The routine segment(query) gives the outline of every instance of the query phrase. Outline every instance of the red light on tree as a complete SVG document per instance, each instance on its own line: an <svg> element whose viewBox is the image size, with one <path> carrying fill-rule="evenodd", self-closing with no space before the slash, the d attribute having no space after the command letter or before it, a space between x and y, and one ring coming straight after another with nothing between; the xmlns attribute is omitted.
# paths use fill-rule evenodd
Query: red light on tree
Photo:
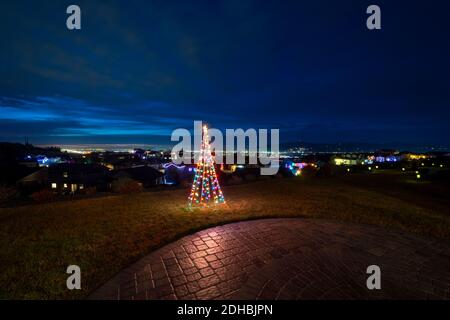
<svg viewBox="0 0 450 320"><path fill-rule="evenodd" d="M190 194L188 199L190 207L195 206L205 206L209 204L215 204L226 203L218 181L214 165L214 162L210 147L208 131L208 127L204 125L202 133L202 141L199 160L197 164L194 178Z"/></svg>

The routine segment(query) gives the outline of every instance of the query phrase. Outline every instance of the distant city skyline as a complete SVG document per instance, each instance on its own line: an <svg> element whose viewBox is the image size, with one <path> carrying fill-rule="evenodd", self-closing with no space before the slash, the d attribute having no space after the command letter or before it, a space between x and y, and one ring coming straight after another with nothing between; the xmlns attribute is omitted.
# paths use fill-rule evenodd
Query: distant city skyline
<svg viewBox="0 0 450 320"><path fill-rule="evenodd" d="M391 149L399 151L422 152L450 152L450 145L436 145L414 144L381 144L359 143L319 143L297 142L291 142L289 143L281 143L280 148L280 152L292 152L292 150L301 148L308 152L372 152L384 149ZM87 144L37 144L33 146L43 148L47 148L56 147L68 152L93 151L100 152L104 151L127 152L137 149L168 151L172 148L175 142L169 145L159 144L139 144L135 143L113 144L103 144L99 143Z"/></svg>
<svg viewBox="0 0 450 320"><path fill-rule="evenodd" d="M450 53L448 17L450 6L447 2L399 1L378 1L382 14L382 30L369 31L366 27L366 1L253 1L237 0L215 1L110 1L106 2L76 1L82 12L82 30L69 31L65 24L68 1L32 1L19 0L4 2L0 15L0 33L3 44L0 54L0 141L23 142L26 135L32 144L131 144L170 145L170 133L177 128L191 129L194 120L206 121L216 128L280 128L280 142L306 141L316 143L359 142L370 143L396 143L426 145L450 145L450 77Z"/></svg>

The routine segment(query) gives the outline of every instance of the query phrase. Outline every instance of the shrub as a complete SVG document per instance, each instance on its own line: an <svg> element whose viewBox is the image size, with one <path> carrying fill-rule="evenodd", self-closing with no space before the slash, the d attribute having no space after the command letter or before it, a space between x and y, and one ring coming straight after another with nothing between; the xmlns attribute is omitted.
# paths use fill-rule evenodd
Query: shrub
<svg viewBox="0 0 450 320"><path fill-rule="evenodd" d="M279 179L283 178L284 177L283 172L279 172L273 176L274 178ZM292 173L289 174L292 175Z"/></svg>
<svg viewBox="0 0 450 320"><path fill-rule="evenodd" d="M119 192L125 194L138 193L142 191L143 189L142 184L139 183L135 181L131 181L121 186Z"/></svg>
<svg viewBox="0 0 450 320"><path fill-rule="evenodd" d="M304 167L301 172L302 176L308 177L312 177L316 175L317 173L317 168L310 165L308 165Z"/></svg>
<svg viewBox="0 0 450 320"><path fill-rule="evenodd" d="M0 185L0 204L4 203L14 198L18 195L17 189L11 186Z"/></svg>
<svg viewBox="0 0 450 320"><path fill-rule="evenodd" d="M32 193L31 196L32 199L37 202L45 202L50 200L54 198L55 197L55 193L52 191L47 189L43 189L45 190L42 190Z"/></svg>
<svg viewBox="0 0 450 320"><path fill-rule="evenodd" d="M143 189L142 184L134 180L127 178L123 178L117 180L112 183L112 188L113 192L124 194L128 194L141 192Z"/></svg>
<svg viewBox="0 0 450 320"><path fill-rule="evenodd" d="M88 187L84 189L84 193L89 196L95 195L97 192L97 190L95 186L91 186L93 187Z"/></svg>
<svg viewBox="0 0 450 320"><path fill-rule="evenodd" d="M228 181L228 184L231 185L237 184L241 184L243 180L242 178L236 175L232 175Z"/></svg>
<svg viewBox="0 0 450 320"><path fill-rule="evenodd" d="M190 181L186 180L182 180L180 184L182 186L180 187L187 188L191 187L192 183L192 181L188 180Z"/></svg>

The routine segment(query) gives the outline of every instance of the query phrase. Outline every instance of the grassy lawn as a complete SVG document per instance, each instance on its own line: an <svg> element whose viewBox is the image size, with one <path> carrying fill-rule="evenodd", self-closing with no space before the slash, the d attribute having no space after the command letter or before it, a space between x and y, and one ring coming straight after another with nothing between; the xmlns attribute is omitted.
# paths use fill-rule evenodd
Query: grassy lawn
<svg viewBox="0 0 450 320"><path fill-rule="evenodd" d="M104 197L0 209L0 298L28 299L33 298L83 298L125 266L166 243L199 229L232 221L262 217L315 217L380 225L393 229L405 230L416 234L450 239L449 188L445 186L423 183L410 182L400 175L373 174L369 175L354 175L337 178L313 178L273 179L223 188L227 203L217 209L200 210L193 212L185 210L188 190L176 190ZM82 290L68 291L65 285L67 276L65 270L69 264L80 265L82 272Z"/></svg>

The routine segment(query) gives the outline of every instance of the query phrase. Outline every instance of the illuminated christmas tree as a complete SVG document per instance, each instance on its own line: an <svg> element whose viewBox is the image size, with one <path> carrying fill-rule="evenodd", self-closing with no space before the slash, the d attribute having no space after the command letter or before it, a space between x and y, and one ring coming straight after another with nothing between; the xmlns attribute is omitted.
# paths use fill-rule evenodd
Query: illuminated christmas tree
<svg viewBox="0 0 450 320"><path fill-rule="evenodd" d="M202 141L199 161L198 161L189 199L189 206L205 206L209 204L215 204L226 203L216 175L213 158L211 153L207 126L203 127Z"/></svg>

